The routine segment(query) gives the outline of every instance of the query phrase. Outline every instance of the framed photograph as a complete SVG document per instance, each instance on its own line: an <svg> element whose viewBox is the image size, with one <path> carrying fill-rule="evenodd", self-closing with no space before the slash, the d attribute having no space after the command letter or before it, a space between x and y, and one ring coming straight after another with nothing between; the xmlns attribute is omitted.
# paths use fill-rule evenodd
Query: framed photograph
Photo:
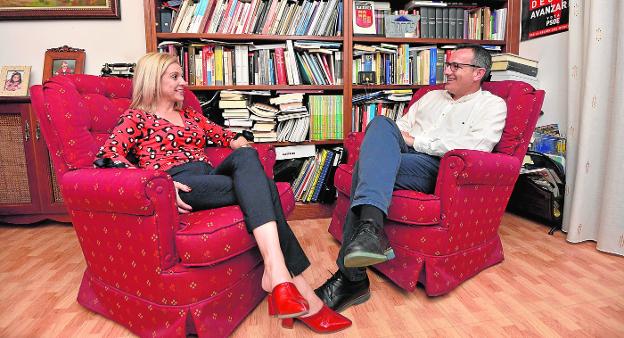
<svg viewBox="0 0 624 338"><path fill-rule="evenodd" d="M43 1L21 0L4 0L0 2L0 20L5 19L86 19L90 18L101 19L120 19L120 0L49 0Z"/></svg>
<svg viewBox="0 0 624 338"><path fill-rule="evenodd" d="M29 82L31 66L3 66L0 70L0 78L2 82L2 86L0 89L0 96L27 96L29 86Z"/></svg>
<svg viewBox="0 0 624 338"><path fill-rule="evenodd" d="M80 74L84 73L85 54L84 49L73 48L65 45L61 47L49 49L46 51L45 55L42 79L42 83L51 77L59 75Z"/></svg>

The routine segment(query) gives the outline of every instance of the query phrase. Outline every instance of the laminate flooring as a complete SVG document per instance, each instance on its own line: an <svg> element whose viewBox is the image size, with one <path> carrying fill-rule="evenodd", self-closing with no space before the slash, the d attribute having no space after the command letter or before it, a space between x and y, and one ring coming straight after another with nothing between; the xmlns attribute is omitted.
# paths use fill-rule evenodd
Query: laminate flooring
<svg viewBox="0 0 624 338"><path fill-rule="evenodd" d="M383 276L370 271L372 299L364 304L350 308L342 313L353 320L353 327L333 335L340 337L624 337L624 257L597 252L594 243L569 244L561 231L550 237L545 226L509 214L504 217L500 230L505 254L505 261L482 272L446 295L438 297L427 297L421 287L411 293L404 292ZM77 239L70 225L55 223L43 223L31 226L0 225L0 337L133 337L124 327L86 310L75 301L85 264ZM337 269L334 262L339 245L326 231L330 219L291 220L291 225L313 264L304 274L313 286L319 286ZM233 333L234 337L309 337L316 335L300 322L291 330L281 328L277 319L267 317L266 302L262 302Z"/></svg>

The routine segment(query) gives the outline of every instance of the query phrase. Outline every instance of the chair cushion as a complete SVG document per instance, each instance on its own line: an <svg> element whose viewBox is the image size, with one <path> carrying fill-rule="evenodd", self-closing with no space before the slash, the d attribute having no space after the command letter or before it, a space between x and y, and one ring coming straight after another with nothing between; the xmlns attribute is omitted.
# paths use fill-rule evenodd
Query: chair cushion
<svg viewBox="0 0 624 338"><path fill-rule="evenodd" d="M394 190L391 202L388 212L388 219L397 222L413 225L437 225L440 221L440 200L438 196L427 194L420 192L408 190ZM334 183L338 191L346 196L350 196L352 174L353 170L353 165L342 164L338 167L335 174Z"/></svg>
<svg viewBox="0 0 624 338"><path fill-rule="evenodd" d="M178 255L181 259L181 264L185 266L201 266L212 265L238 255L256 246L255 240L247 231L243 218L242 212L238 206L228 206L219 208L179 215L183 228L176 233L175 238ZM277 186L282 204L285 209L291 209L294 204L294 198L289 183L277 182ZM291 210L284 210L285 215Z"/></svg>

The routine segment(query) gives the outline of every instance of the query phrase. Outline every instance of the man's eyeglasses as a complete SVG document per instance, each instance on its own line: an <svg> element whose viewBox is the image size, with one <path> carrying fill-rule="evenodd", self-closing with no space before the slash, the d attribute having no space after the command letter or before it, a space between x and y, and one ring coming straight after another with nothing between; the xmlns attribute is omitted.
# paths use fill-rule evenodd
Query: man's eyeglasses
<svg viewBox="0 0 624 338"><path fill-rule="evenodd" d="M452 62L445 62L444 64L445 70L448 66L452 72L455 72L464 67L469 67L480 68L484 68L477 65L471 64L462 63Z"/></svg>

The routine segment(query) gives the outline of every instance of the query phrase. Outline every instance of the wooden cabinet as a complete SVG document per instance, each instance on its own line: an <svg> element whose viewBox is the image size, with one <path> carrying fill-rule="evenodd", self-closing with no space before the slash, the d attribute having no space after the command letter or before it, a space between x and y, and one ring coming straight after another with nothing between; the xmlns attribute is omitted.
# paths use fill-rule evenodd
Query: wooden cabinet
<svg viewBox="0 0 624 338"><path fill-rule="evenodd" d="M48 152L40 131L39 125L32 111L29 97L9 97L0 99L0 164L0 222L21 224L32 223L47 219L62 221L69 221L51 165Z"/></svg>
<svg viewBox="0 0 624 338"><path fill-rule="evenodd" d="M487 14L491 10L506 9L506 21L504 38L499 40L423 38L390 38L372 35L364 36L354 34L352 24L354 15L353 10L354 0L346 0L339 2L344 7L338 12L342 14L342 32L337 36L283 35L249 34L167 33L158 32L157 28L160 24L157 19L160 15L159 10L162 6L163 0L144 0L146 44L147 51L156 51L159 43L166 41L176 41L183 44L206 43L201 40L217 40L232 43L281 43L288 40L312 40L342 43L343 75L343 84L322 86L298 85L190 86L195 92L206 91L215 91L227 89L254 90L321 90L326 94L343 94L343 136L352 130L352 99L354 95L375 91L394 89L416 89L420 87L416 84L362 85L353 83L353 79L358 77L353 73L354 45L374 45L383 44L418 46L433 46L455 45L463 43L471 43L494 46L499 46L502 52L518 53L519 45L520 10L521 0L482 0L448 1L450 7L466 9L466 12L479 7L487 8ZM384 2L374 2L380 5L389 4L392 11L403 9L407 1L391 0ZM302 1L293 6L307 6L312 3L320 3L321 0ZM275 2L283 3L279 0L259 0L252 3L262 2L266 4L262 9ZM340 142L341 140L312 141L317 144ZM275 16L292 24L287 14L280 16ZM223 3L228 4L238 2L234 0L220 0L217 4ZM234 18L243 18L244 14L236 16L236 11L230 10L230 15L234 12ZM276 9L276 13L290 13L286 10L280 12ZM258 13L250 10L242 13L253 13ZM495 20L493 16L490 24L494 24ZM315 13L312 9L305 13ZM263 20L263 15L257 20ZM485 17L482 13L481 18Z"/></svg>

